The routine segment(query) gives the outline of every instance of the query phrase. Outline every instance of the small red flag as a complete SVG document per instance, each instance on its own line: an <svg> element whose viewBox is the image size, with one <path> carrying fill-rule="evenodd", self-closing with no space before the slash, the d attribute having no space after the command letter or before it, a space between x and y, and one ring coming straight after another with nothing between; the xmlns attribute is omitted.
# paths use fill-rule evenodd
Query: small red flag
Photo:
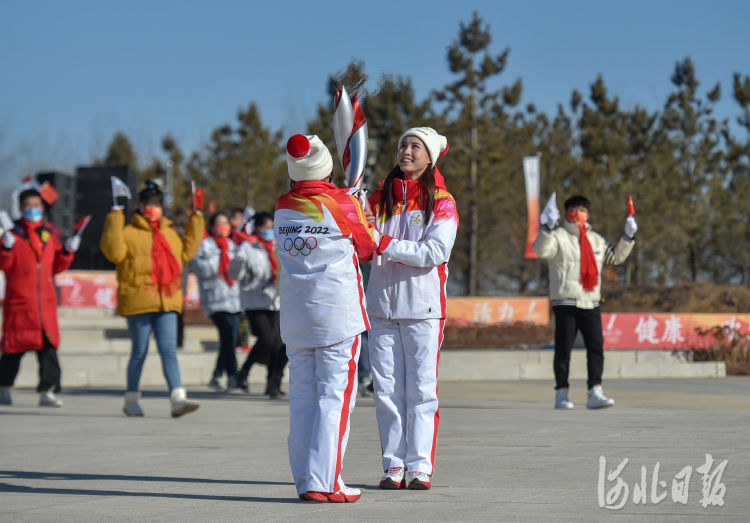
<svg viewBox="0 0 750 523"><path fill-rule="evenodd" d="M628 196L627 204L628 208L628 216L631 217L635 215L635 212L633 200L632 196Z"/></svg>
<svg viewBox="0 0 750 523"><path fill-rule="evenodd" d="M80 236L83 232L91 219L91 215L86 215L77 222L73 227L76 232L76 234Z"/></svg>
<svg viewBox="0 0 750 523"><path fill-rule="evenodd" d="M39 192L42 199L49 205L53 205L59 196L58 193L49 181L45 181L39 188Z"/></svg>
<svg viewBox="0 0 750 523"><path fill-rule="evenodd" d="M204 197L205 191L202 189L193 185L193 203L194 209L203 210L204 204Z"/></svg>
<svg viewBox="0 0 750 523"><path fill-rule="evenodd" d="M212 199L209 203L209 215L213 215L216 211L216 206L213 200Z"/></svg>

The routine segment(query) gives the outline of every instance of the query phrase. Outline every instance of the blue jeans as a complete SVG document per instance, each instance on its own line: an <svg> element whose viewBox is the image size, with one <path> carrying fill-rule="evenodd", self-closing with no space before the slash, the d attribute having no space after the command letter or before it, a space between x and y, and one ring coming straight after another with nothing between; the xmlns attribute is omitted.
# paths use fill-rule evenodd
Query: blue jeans
<svg viewBox="0 0 750 523"><path fill-rule="evenodd" d="M161 359L163 372L170 391L182 386L176 351L177 341L177 312L160 312L132 315L126 317L132 344L127 373L127 391L132 392L138 391L141 374L148 350L149 336L153 329L154 336Z"/></svg>

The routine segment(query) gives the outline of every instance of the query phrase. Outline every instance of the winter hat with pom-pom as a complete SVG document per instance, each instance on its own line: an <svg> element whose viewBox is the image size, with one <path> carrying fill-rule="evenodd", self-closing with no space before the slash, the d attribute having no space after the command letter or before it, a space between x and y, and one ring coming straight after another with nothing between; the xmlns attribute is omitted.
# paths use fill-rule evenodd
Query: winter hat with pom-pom
<svg viewBox="0 0 750 523"><path fill-rule="evenodd" d="M449 147L446 137L437 133L432 127L416 127L409 129L403 133L399 139L398 146L400 147L403 140L408 136L414 136L420 139L425 145L428 151L431 161L432 166L434 167L439 157L445 155L448 151Z"/></svg>
<svg viewBox="0 0 750 523"><path fill-rule="evenodd" d="M287 161L289 177L294 181L305 181L322 180L326 178L332 173L333 161L330 153L320 138L315 135L306 135L296 134L289 138L287 145Z"/></svg>

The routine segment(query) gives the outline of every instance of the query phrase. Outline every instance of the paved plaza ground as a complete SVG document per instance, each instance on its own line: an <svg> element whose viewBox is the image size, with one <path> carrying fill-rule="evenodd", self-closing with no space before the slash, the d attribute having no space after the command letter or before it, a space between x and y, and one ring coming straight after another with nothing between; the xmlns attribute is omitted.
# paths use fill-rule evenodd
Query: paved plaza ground
<svg viewBox="0 0 750 523"><path fill-rule="evenodd" d="M584 383L574 381L570 396L577 406L573 411L554 411L552 383L539 381L475 382L440 382L441 405L436 468L431 491L382 491L376 487L382 471L373 399L358 398L343 474L347 484L363 489L361 501L351 504L312 504L297 500L287 460L288 402L257 395L218 395L201 386L192 388L189 395L202 401L198 412L178 419L169 418L167 391L152 389L141 402L147 417L139 419L122 416L122 391L87 389L65 391L63 409L39 409L34 390L13 390L14 405L0 407L0 520L5 521L334 521L377 520L444 521L750 521L750 377L713 379L608 380L604 391L616 399L616 407L600 411L586 411ZM691 473L685 497L680 473L688 466ZM723 502L723 506L702 506L702 502ZM707 453L714 460L707 468Z"/></svg>

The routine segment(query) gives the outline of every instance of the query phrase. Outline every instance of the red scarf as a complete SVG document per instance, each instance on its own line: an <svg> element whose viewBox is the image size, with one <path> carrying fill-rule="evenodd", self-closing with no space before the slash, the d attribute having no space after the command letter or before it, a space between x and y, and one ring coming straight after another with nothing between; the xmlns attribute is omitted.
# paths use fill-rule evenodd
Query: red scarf
<svg viewBox="0 0 750 523"><path fill-rule="evenodd" d="M39 222L35 223L30 222L25 219L21 219L20 222L25 232L31 247L36 257L37 261L41 259L44 245L41 239L40 234L43 223L41 220Z"/></svg>
<svg viewBox="0 0 750 523"><path fill-rule="evenodd" d="M581 272L581 282L584 290L588 292L592 292L598 283L598 276L599 274L593 250L586 234L586 222L578 224L580 236L580 244L581 258L580 262Z"/></svg>
<svg viewBox="0 0 750 523"><path fill-rule="evenodd" d="M227 238L222 236L212 235L212 237L221 251L219 268L219 272L231 287L235 282L228 276L228 268L230 264L230 259L228 251L228 242Z"/></svg>
<svg viewBox="0 0 750 523"><path fill-rule="evenodd" d="M167 240L164 235L160 230L158 221L150 223L153 233L153 243L151 256L152 266L152 280L159 287L159 292L163 292L167 296L172 296L180 286L179 278L181 272L179 264L176 259Z"/></svg>
<svg viewBox="0 0 750 523"><path fill-rule="evenodd" d="M270 261L273 277L274 284L277 278L279 261L277 257L274 242L273 240L268 241L264 240L257 234L249 235L248 241L252 242L254 240L261 244L266 250L268 254Z"/></svg>

